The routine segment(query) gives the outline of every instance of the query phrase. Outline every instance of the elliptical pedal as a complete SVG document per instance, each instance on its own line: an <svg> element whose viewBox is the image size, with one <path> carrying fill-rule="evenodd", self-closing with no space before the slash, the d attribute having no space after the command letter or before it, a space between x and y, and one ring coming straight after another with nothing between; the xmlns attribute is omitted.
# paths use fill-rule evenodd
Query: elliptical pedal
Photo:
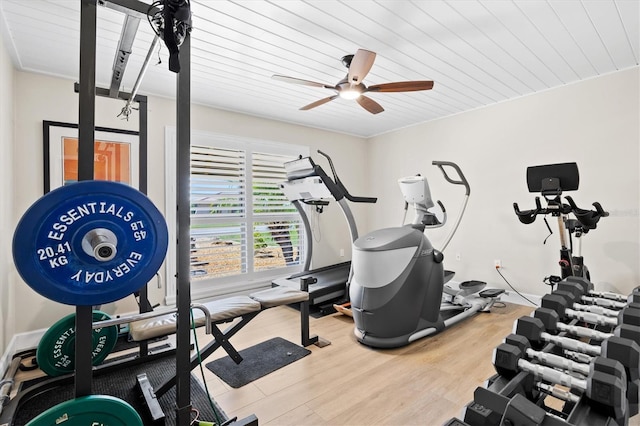
<svg viewBox="0 0 640 426"><path fill-rule="evenodd" d="M480 292L478 296L488 298L493 298L497 297L502 294L505 293L505 289L487 289Z"/></svg>
<svg viewBox="0 0 640 426"><path fill-rule="evenodd" d="M488 284L485 282L474 280L468 280L470 281L465 281L459 284L459 288L464 296L470 295L478 292L484 288Z"/></svg>

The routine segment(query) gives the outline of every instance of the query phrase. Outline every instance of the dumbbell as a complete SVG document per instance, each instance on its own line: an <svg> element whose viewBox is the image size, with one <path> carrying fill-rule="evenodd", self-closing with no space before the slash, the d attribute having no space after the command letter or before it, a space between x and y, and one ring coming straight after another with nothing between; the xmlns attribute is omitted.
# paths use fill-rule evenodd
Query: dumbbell
<svg viewBox="0 0 640 426"><path fill-rule="evenodd" d="M640 379L633 380L627 376L624 366L618 361L602 357L588 357L586 361L577 362L559 355L546 352L536 351L532 349L529 341L525 336L514 334L510 334L505 339L505 343L511 344L518 347L529 358L535 360L544 365L564 370L570 373L575 372L587 377L591 368L595 368L600 371L605 371L618 377L626 383L627 393L627 399L629 403L629 415L632 416L638 414L640 395ZM613 367L613 363L619 365L623 374ZM609 370L606 370L606 365L608 365Z"/></svg>
<svg viewBox="0 0 640 426"><path fill-rule="evenodd" d="M594 291L592 283L585 278L571 276L564 279L563 282L578 284L583 290L583 295L586 296L626 303L640 303L640 286L634 288L629 295L625 295L617 293Z"/></svg>
<svg viewBox="0 0 640 426"><path fill-rule="evenodd" d="M535 384L536 388L541 391L558 399L576 404L578 403L580 398L576 395L568 391L552 386L540 382Z"/></svg>
<svg viewBox="0 0 640 426"><path fill-rule="evenodd" d="M512 333L506 337L504 343L517 346L527 358L538 361L539 363L549 367L557 368L569 373L576 372L586 377L593 368L593 364L597 362L601 363L608 358L600 357L593 357L588 364L572 361L562 356L547 352L537 351L532 348L530 342L526 337ZM618 373L617 377L626 379L626 374L624 374L624 368L619 362L615 361L620 366L620 370L623 374Z"/></svg>
<svg viewBox="0 0 640 426"><path fill-rule="evenodd" d="M640 304L635 303L618 309L612 309L597 305L581 303L581 296L576 296L576 291L559 290L557 289L550 294L557 295L561 295L566 299L569 306L574 309L580 311L592 313L598 315L610 317L617 317L620 313L620 309L624 309L631 308L638 309L640 308ZM571 284L567 285L571 287Z"/></svg>
<svg viewBox="0 0 640 426"><path fill-rule="evenodd" d="M566 324L560 321L560 317L556 311L548 308L537 308L532 315L534 318L538 318L542 321L547 332L554 335L563 332L574 336L587 338L592 340L601 341L613 336L622 337L636 342L640 341L640 327L632 325L624 324L619 325L614 328L611 333L606 333L590 328Z"/></svg>
<svg viewBox="0 0 640 426"><path fill-rule="evenodd" d="M499 374L507 378L512 378L522 371L532 374L536 379L545 381L554 384L559 384L581 392L590 400L608 409L608 414L617 419L622 419L626 417L627 410L626 393L626 381L614 375L604 371L599 371L599 362L592 364L586 379L580 379L547 367L532 363L526 360L523 352L519 347L506 343L502 343L494 350L493 363L496 370ZM620 371L621 367L618 362L614 369L623 375L625 371ZM604 369L610 371L609 362Z"/></svg>
<svg viewBox="0 0 640 426"><path fill-rule="evenodd" d="M552 295L561 296L567 299L568 306L578 311L587 312L598 315L609 317L616 317L620 311L615 309L611 309L600 306L595 305L591 305L580 303L580 298L575 296L573 292L569 291L558 290L556 289L551 293Z"/></svg>
<svg viewBox="0 0 640 426"><path fill-rule="evenodd" d="M640 288L636 288L627 298L626 300L614 300L606 298L596 297L593 293L588 291L589 282L583 279L580 281L574 281L564 280L558 283L555 291L568 292L573 294L577 302L585 303L588 305L596 305L606 309L620 310L628 306L639 308L640 306Z"/></svg>
<svg viewBox="0 0 640 426"><path fill-rule="evenodd" d="M561 319L567 318L576 319L592 324L613 327L622 324L626 324L640 326L640 309L632 307L626 307L619 311L614 311L616 316L607 316L591 312L579 311L586 305L580 305L573 302L573 298L570 293L555 293L543 295L541 305L542 307L551 309L556 311ZM594 305L593 308L599 308Z"/></svg>
<svg viewBox="0 0 640 426"><path fill-rule="evenodd" d="M628 380L627 385L627 397L629 401L629 415L630 417L634 416L640 412L640 378L635 380ZM563 353L568 359L581 363L589 364L593 361L594 357L581 353L568 350L564 350Z"/></svg>
<svg viewBox="0 0 640 426"><path fill-rule="evenodd" d="M624 366L628 379L632 381L636 380L640 378L640 347L635 341L617 336L612 336L603 340L600 346L592 345L566 337L556 336L547 333L543 323L540 319L526 316L518 318L514 325L514 333L527 338L534 347L540 347L545 343L551 343L565 349L575 351L594 356L601 356L619 361Z"/></svg>

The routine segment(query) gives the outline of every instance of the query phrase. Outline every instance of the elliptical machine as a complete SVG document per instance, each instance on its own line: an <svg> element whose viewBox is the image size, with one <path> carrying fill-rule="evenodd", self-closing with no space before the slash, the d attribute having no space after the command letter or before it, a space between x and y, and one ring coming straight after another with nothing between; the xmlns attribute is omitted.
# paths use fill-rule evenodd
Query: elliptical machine
<svg viewBox="0 0 640 426"><path fill-rule="evenodd" d="M372 347L389 348L404 346L416 340L439 332L452 325L481 311L487 311L505 290L482 290L487 283L476 281L467 281L460 284L458 289L445 285L455 274L444 270L443 264L444 256L442 252L452 238L463 216L470 193L470 187L463 173L454 162L433 161L450 184L465 186L464 201L456 221L441 250L436 250L423 232L427 229L443 226L446 221L446 211L441 202L437 202L444 215L441 223L430 209L435 207L426 178L421 176L413 176L400 179L399 184L405 200L405 209L409 204L414 206L416 216L412 224L374 231L359 238L353 243L352 258L352 276L349 292L355 325L354 334L359 342ZM457 179L451 179L444 166L452 167L457 173Z"/></svg>
<svg viewBox="0 0 640 426"><path fill-rule="evenodd" d="M520 211L517 203L512 203L516 214L522 224L530 224L534 222L537 216L550 214L557 219L560 243L560 258L558 262L561 270L561 276L552 275L545 277L543 281L552 287L563 279L573 276L583 278L590 281L590 273L581 254L582 244L582 237L591 230L596 229L599 219L610 215L602 207L599 202L592 203L595 210L580 209L569 195L564 197L568 204L563 203L561 197L563 191L576 191L579 186L579 173L577 164L573 162L527 167L527 181L529 192L540 192L546 203L547 207L542 207L539 196L535 198L536 209ZM551 235L553 232L544 216L545 223ZM574 237L577 241L577 255L574 251ZM570 213L576 218L570 218Z"/></svg>

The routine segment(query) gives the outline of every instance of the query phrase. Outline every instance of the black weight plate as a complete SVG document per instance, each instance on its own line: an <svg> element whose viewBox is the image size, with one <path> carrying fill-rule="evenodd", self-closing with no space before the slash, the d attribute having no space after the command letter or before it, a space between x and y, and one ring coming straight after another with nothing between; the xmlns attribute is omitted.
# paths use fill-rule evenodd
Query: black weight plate
<svg viewBox="0 0 640 426"><path fill-rule="evenodd" d="M24 281L33 289L44 297L64 304L91 306L109 303L122 298L136 291L152 279L164 260L168 242L168 234L165 220L153 203L143 194L132 187L119 183L104 181L82 181L55 189L36 201L23 216L15 231L13 241L13 256L16 267ZM115 256L109 260L99 259L86 249L87 239L95 230L108 234L116 249Z"/></svg>
<svg viewBox="0 0 640 426"><path fill-rule="evenodd" d="M143 426L142 420L138 413L126 402L120 399L106 395L90 395L63 402L43 412L29 422L26 426L70 426L75 425L124 426Z"/></svg>
<svg viewBox="0 0 640 426"><path fill-rule="evenodd" d="M74 372L75 362L75 314L70 314L57 322L46 331L39 343L36 354L37 363L41 370L50 376L57 376ZM118 330L116 325L93 330L92 337L92 365L100 365L113 349L118 339ZM101 321L110 319L109 315L100 311L93 311L93 322Z"/></svg>

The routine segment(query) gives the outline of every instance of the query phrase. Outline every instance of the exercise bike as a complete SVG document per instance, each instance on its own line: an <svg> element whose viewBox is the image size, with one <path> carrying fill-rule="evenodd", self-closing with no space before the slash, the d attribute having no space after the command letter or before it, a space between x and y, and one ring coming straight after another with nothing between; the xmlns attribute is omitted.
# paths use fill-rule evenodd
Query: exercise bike
<svg viewBox="0 0 640 426"><path fill-rule="evenodd" d="M451 240L463 216L470 193L470 187L463 173L455 163L439 161L431 163L440 169L449 183L466 187L463 204L456 221L441 250L435 249L424 233L427 229L443 226L447 220L446 211L442 203L438 201L442 215L429 210L435 207L426 178L422 176L413 176L400 179L399 183L405 202L405 210L411 204L417 214L412 224L377 230L358 238L353 244L352 257L352 277L349 288L352 315L355 323L354 334L359 342L368 346L383 348L392 348L406 345L418 339L437 333L454 324L481 311L488 311L504 290L494 289L482 290L487 284L479 281L465 281L457 288L444 284L453 278L454 273L443 269L443 251ZM445 166L456 170L457 178L453 179L448 175Z"/></svg>
<svg viewBox="0 0 640 426"><path fill-rule="evenodd" d="M546 203L546 208L541 205L540 197L535 198L536 208L521 211L517 203L513 203L513 207L518 218L524 224L530 224L534 222L538 215L543 215L545 223L551 235L553 232L546 218L548 214L557 219L560 243L560 257L558 262L561 270L561 276L551 275L544 278L543 282L553 287L557 283L570 276L580 277L590 281L590 273L581 254L582 246L582 237L590 231L596 228L600 219L609 215L597 201L593 203L594 210L590 210L579 208L570 196L565 196L566 203L562 202L562 192L578 190L579 184L579 172L576 162L527 167L527 181L529 192L540 192ZM574 237L578 248L574 254Z"/></svg>

